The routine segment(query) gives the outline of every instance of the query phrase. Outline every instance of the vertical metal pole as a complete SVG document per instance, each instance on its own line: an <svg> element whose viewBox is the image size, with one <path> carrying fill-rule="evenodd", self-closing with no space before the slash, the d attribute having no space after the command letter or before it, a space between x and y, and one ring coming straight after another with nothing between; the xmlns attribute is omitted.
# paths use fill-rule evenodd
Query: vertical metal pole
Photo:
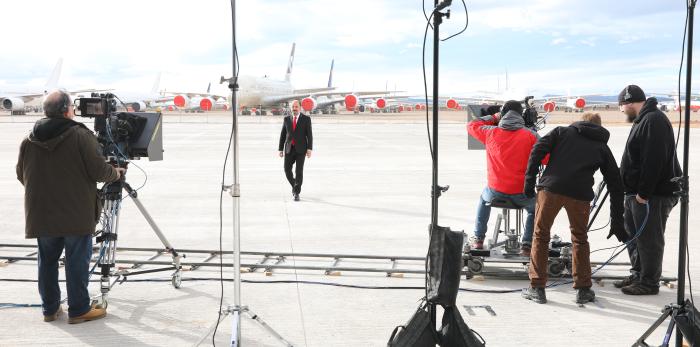
<svg viewBox="0 0 700 347"><path fill-rule="evenodd" d="M433 159L432 182L432 187L431 222L432 228L436 228L438 224L438 197L439 193L438 189L438 122L439 100L438 82L439 76L439 26L442 21L442 14L436 9L433 18L433 47L434 45L433 54ZM437 8L438 0L434 0L435 8Z"/></svg>
<svg viewBox="0 0 700 347"><path fill-rule="evenodd" d="M236 38L236 19L235 0L231 0L232 14L232 47L233 51L232 58L233 75L231 82L235 86L231 88L232 94L232 116L232 153L233 185L231 191L233 199L233 255L234 299L234 307L237 311L233 312L234 324L236 325L235 342L232 335L231 345L238 347L235 343L240 341L241 331L240 317L241 301L240 257L240 193L239 172L238 119L238 108L236 92L237 90L237 75L238 77Z"/></svg>
<svg viewBox="0 0 700 347"><path fill-rule="evenodd" d="M683 306L685 299L685 276L686 254L688 235L689 197L689 182L688 178L689 160L689 136L691 93L692 68L693 29L694 15L694 11L696 0L690 0L688 3L688 41L687 45L685 107L684 134L683 171L681 183L681 202L680 221L679 244L678 271L677 305ZM683 337L680 329L677 325L676 330L676 347L683 347Z"/></svg>

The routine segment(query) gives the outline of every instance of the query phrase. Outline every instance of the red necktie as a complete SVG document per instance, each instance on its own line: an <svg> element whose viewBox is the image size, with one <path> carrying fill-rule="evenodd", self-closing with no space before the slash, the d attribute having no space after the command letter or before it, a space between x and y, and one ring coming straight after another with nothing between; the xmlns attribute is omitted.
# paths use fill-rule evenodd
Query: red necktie
<svg viewBox="0 0 700 347"><path fill-rule="evenodd" d="M293 119L293 131L295 131L297 122L297 116L294 116ZM292 145L295 145L295 141L296 140L292 139Z"/></svg>

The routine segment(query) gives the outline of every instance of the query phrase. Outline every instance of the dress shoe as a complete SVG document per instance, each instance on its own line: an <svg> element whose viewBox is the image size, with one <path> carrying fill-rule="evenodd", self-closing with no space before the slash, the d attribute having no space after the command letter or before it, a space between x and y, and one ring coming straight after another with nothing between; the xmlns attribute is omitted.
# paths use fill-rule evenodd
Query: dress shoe
<svg viewBox="0 0 700 347"><path fill-rule="evenodd" d="M45 323L46 322L51 322L56 320L63 312L62 306L60 304L59 306L55 313L48 315L44 315L43 319Z"/></svg>
<svg viewBox="0 0 700 347"><path fill-rule="evenodd" d="M106 309L100 306L96 306L98 307L93 307L86 313L82 315L74 317L69 318L68 323L71 324L75 324L82 323L88 321L100 319L106 316Z"/></svg>

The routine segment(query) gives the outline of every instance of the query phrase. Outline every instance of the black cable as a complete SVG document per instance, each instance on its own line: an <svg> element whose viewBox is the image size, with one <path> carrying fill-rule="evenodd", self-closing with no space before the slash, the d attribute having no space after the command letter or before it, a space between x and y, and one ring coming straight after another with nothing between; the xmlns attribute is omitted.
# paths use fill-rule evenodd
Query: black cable
<svg viewBox="0 0 700 347"><path fill-rule="evenodd" d="M465 12L466 20L464 28L462 30L455 34L451 35L444 39L441 39L443 42L448 40L463 33L467 29L469 22L468 9L467 11L466 3L462 0L463 5Z"/></svg>

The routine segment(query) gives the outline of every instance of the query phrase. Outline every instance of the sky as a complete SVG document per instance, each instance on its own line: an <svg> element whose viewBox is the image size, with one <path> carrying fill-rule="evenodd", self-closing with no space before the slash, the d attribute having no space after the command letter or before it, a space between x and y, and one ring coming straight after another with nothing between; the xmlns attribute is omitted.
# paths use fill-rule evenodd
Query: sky
<svg viewBox="0 0 700 347"><path fill-rule="evenodd" d="M465 96L507 88L534 95L617 94L626 84L637 84L648 91L669 93L677 88L686 13L686 0L593 0L583 1L549 0L481 0L466 2L470 22L465 32L440 44L440 95L445 96ZM213 92L224 94L229 90L219 83L220 76L232 76L232 48L231 1L140 0L99 1L3 0L0 66L0 91L23 90L41 90L58 58L64 59L59 86L69 89L104 88L148 92L157 75L161 74L160 90L203 92L211 82ZM292 81L295 88L326 87L331 60L335 58L334 85L340 90L399 90L415 96L423 93L422 48L426 24L421 1L399 0L361 0L347 1L325 0L237 0L236 5L236 40L240 64L240 74L283 79L292 42L297 42ZM465 28L465 11L461 1L453 1L451 15L440 27L440 37L444 38ZM432 68L433 32L429 29L425 56L429 92L432 88Z"/></svg>

